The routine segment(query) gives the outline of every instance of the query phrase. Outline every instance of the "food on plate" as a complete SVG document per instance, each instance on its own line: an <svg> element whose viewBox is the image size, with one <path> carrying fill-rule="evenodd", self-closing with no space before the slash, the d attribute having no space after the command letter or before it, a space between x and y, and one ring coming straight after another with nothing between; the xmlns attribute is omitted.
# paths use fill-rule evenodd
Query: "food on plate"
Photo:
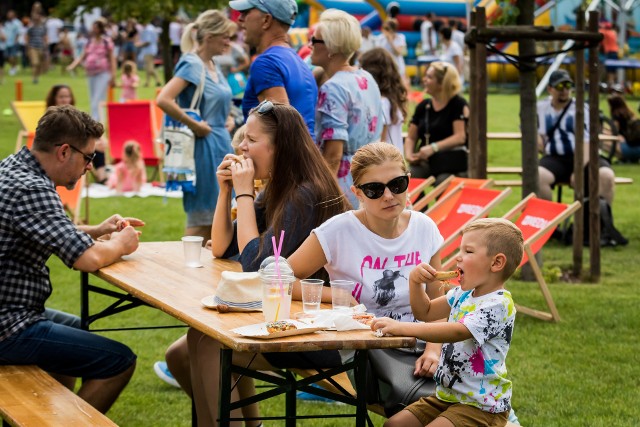
<svg viewBox="0 0 640 427"><path fill-rule="evenodd" d="M290 330L294 330L297 329L296 325L286 321L274 321L266 324L266 328L267 330L270 334L278 332L282 332Z"/></svg>
<svg viewBox="0 0 640 427"><path fill-rule="evenodd" d="M218 304L216 307L219 313L226 313L230 311L229 308L229 306L225 304Z"/></svg>
<svg viewBox="0 0 640 427"><path fill-rule="evenodd" d="M366 325L369 325L374 318L375 317L373 314L369 313L354 313L352 316L353 319L357 321Z"/></svg>
<svg viewBox="0 0 640 427"><path fill-rule="evenodd" d="M435 277L438 280L448 280L456 278L460 277L459 276L459 270L456 270L452 271L440 271L436 272Z"/></svg>

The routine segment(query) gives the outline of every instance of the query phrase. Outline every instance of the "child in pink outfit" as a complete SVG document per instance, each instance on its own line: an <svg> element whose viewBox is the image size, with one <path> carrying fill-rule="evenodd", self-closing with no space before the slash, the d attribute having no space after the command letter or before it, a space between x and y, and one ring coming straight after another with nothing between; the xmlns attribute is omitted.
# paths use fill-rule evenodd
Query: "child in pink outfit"
<svg viewBox="0 0 640 427"><path fill-rule="evenodd" d="M137 89L139 82L139 78L137 74L137 68L135 62L128 60L123 63L123 70L120 81L121 95L120 101L124 102L137 99Z"/></svg>
<svg viewBox="0 0 640 427"><path fill-rule="evenodd" d="M124 144L123 151L123 156L122 161L116 164L113 172L109 178L107 185L111 189L116 189L118 193L129 192L139 192L143 184L147 181L145 165L141 155L141 149L139 143L135 141L128 141Z"/></svg>

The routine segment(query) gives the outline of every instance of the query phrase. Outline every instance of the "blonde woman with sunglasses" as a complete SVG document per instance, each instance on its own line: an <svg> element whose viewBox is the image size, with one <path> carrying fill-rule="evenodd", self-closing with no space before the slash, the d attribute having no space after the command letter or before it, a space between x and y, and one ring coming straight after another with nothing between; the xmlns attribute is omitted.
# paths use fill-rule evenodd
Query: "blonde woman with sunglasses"
<svg viewBox="0 0 640 427"><path fill-rule="evenodd" d="M427 262L437 270L441 269L439 248L443 240L434 222L424 214L405 209L409 176L402 154L392 145L382 141L363 146L354 154L351 164L351 172L354 182L351 190L360 204L360 208L334 217L315 229L302 245L288 259L297 278L306 278L322 267L329 273L330 279L346 279L356 283L353 293L354 303L362 303L377 317L390 317L397 320L411 322L415 321L410 305L408 280L411 270L423 262ZM438 364L441 345L428 343L423 353L416 354L414 376L432 377ZM431 297L441 296L440 281L427 283L426 292ZM330 289L324 289L323 301L331 301Z"/></svg>
<svg viewBox="0 0 640 427"><path fill-rule="evenodd" d="M452 174L463 176L467 174L468 163L466 123L470 113L467 101L460 95L461 85L458 72L453 65L439 61L431 63L424 76L423 83L426 92L430 97L422 101L416 108L408 129L408 135L404 143L405 156L410 165L411 175L418 178L436 177L436 184L442 181Z"/></svg>

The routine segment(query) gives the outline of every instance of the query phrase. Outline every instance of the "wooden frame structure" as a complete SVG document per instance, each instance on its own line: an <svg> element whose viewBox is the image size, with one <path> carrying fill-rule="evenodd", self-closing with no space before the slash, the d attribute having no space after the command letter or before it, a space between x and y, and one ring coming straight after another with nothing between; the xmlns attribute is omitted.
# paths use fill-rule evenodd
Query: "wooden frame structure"
<svg viewBox="0 0 640 427"><path fill-rule="evenodd" d="M598 200L598 151L599 69L598 46L603 37L598 31L598 11L590 11L588 30L584 31L584 13L578 12L578 29L574 31L557 31L551 26L539 27L520 21L526 25L495 27L487 27L485 8L479 7L471 14L471 25L464 39L470 50L470 101L471 114L469 124L469 176L473 178L487 178L487 54L486 43L518 41L520 51L519 66L524 68L520 75L522 147L523 194L538 191L538 175L537 132L535 122L524 116L524 107L535 108L535 76L531 67L535 50L534 41L571 40L587 44L589 51L589 119L590 127L589 200ZM584 52L578 49L576 56L576 141L583 141L584 118ZM582 265L582 238L583 222L582 216L579 211L574 219L573 274L580 276ZM600 278L600 249L598 245L590 245L590 280L597 283ZM582 172L583 144L576 144L574 156L574 171ZM575 173L575 200L583 200L583 173ZM598 203L590 203L589 219L591 224L600 224ZM596 242L600 240L600 229L593 226L590 232L590 241ZM528 16L526 10L521 15Z"/></svg>

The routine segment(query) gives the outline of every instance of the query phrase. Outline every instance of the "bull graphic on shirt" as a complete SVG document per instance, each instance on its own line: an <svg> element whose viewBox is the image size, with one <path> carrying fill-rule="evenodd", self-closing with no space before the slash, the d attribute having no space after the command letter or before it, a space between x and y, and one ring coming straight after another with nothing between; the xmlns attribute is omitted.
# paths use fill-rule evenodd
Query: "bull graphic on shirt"
<svg viewBox="0 0 640 427"><path fill-rule="evenodd" d="M374 282L374 297L377 304L382 307L387 305L395 296L395 280L399 277L406 278L400 274L400 271L393 271L388 269L384 269L382 278Z"/></svg>

